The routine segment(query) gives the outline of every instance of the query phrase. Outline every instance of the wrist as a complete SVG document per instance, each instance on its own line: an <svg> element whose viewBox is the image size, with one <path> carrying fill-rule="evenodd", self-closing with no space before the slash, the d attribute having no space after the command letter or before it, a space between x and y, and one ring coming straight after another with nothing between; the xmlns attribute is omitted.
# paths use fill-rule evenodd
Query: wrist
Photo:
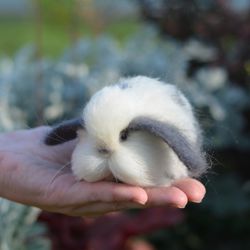
<svg viewBox="0 0 250 250"><path fill-rule="evenodd" d="M11 178L11 173L13 169L14 165L12 165L8 156L10 149L7 148L11 145L9 145L9 135L11 136L12 132L8 132L10 133L1 133L0 136L0 197L2 197L7 198L9 191L10 193L10 188L8 185L8 183Z"/></svg>
<svg viewBox="0 0 250 250"><path fill-rule="evenodd" d="M6 171L5 158L5 154L3 150L2 151L1 143L0 141L0 197L5 197L6 187L5 185L6 181L6 175L5 177Z"/></svg>

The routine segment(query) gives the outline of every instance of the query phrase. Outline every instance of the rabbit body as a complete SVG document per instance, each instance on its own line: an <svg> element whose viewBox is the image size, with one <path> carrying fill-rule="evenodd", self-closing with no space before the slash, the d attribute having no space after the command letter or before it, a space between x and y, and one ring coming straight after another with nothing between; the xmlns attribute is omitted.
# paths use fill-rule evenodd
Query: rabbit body
<svg viewBox="0 0 250 250"><path fill-rule="evenodd" d="M148 77L139 76L135 77L122 79L117 84L105 87L94 95L90 100L84 109L82 116L85 128L78 130L78 143L72 155L72 170L77 179L91 182L95 182L113 176L113 178L132 185L145 186L165 186L170 185L172 181L183 177L192 176L192 174L179 158L169 145L164 142L161 138L145 131L135 131L123 135L122 133L133 119L137 117L149 117L155 120L173 125L186 139L192 147L200 150L201 146L201 134L199 126L194 116L191 105L181 92L173 85L163 83L159 81Z"/></svg>

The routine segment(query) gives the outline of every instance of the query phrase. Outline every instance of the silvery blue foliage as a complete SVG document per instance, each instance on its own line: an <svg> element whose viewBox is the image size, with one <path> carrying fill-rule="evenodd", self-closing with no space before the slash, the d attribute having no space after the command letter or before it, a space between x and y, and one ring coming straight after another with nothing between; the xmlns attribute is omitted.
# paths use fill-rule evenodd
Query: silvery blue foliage
<svg viewBox="0 0 250 250"><path fill-rule="evenodd" d="M4 89L0 107L3 111L0 117L7 127L9 120L15 120L14 128L23 126L27 124L31 126L35 125L37 120L42 119L43 123L52 123L61 119L71 118L80 114L85 103L94 92L106 85L115 82L119 77L130 76L139 74L159 78L164 81L174 83L188 95L193 103L208 135L207 145L213 147L226 147L230 146L243 147L249 147L249 138L242 132L245 125L245 119L242 113L246 107L249 107L249 92L244 92L241 88L231 85L228 81L226 71L220 67L204 67L196 72L192 77L187 77L186 70L190 59L197 58L206 60L213 58L216 52L215 48L207 46L196 40L191 40L184 44L169 40L160 39L154 29L144 28L133 36L122 46L113 38L105 36L98 37L98 39L81 39L74 47L70 48L56 61L45 59L38 61L34 59L34 50L30 47L21 50L13 60L7 59L1 59L0 76L0 88Z"/></svg>
<svg viewBox="0 0 250 250"><path fill-rule="evenodd" d="M49 242L43 238L38 237L45 232L43 227L35 222L39 212L39 210L34 208L18 204L2 198L0 198L0 250L20 250L37 249L42 250L49 249ZM13 73L12 68L12 62L8 60L2 60L0 66L1 72L0 79L0 131L2 132L24 126L25 122L25 118L20 109L15 106L10 105L10 100L14 98L10 90L10 82L7 81ZM32 239L36 236L36 240Z"/></svg>
<svg viewBox="0 0 250 250"><path fill-rule="evenodd" d="M39 212L39 210L34 208L21 205L4 199L0 198L0 250L30 250L34 249L39 250L45 250L50 249L50 245L49 241L40 236L44 235L45 229L42 225L35 223Z"/></svg>
<svg viewBox="0 0 250 250"><path fill-rule="evenodd" d="M45 232L45 227L35 222L39 213L38 209L26 206L1 198L0 199L0 250L33 250L31 249L45 250L50 249L50 242L42 237L41 237ZM23 84L18 80L28 80L26 74L21 74L25 71L26 61L27 57L22 56L22 53L13 60L7 59L2 59L0 63L0 131L2 132L26 126L26 120L28 116L30 102L28 100L32 95L32 87L30 90L28 84ZM14 83L17 83L15 91L13 93L12 88ZM22 108L26 108L26 112L22 112ZM18 70L13 72L14 67ZM26 49L24 54L28 52ZM12 103L16 103L16 105L12 105ZM20 95L20 98L16 98ZM25 98L21 98L22 95Z"/></svg>
<svg viewBox="0 0 250 250"><path fill-rule="evenodd" d="M194 79L187 81L188 84L183 87L197 109L197 114L201 119L207 135L206 140L207 146L214 149L231 147L244 149L250 147L249 139L249 135L244 133L244 127L247 121L243 114L243 113L250 105L250 93L237 86L229 84L226 78L226 71L222 68L210 68L208 67L198 71Z"/></svg>

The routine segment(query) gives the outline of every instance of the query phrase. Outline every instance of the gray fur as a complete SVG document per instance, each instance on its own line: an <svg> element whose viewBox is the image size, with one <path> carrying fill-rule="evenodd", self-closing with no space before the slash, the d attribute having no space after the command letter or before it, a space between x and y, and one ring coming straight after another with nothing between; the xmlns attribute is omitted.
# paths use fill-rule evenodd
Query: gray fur
<svg viewBox="0 0 250 250"><path fill-rule="evenodd" d="M168 144L188 169L193 177L197 177L201 175L208 167L203 155L200 150L199 145L191 145L188 141L180 132L176 127L170 124L162 122L146 117L138 117L131 121L127 129L128 133L131 131L136 131L140 130L149 132L158 137L162 138L162 140Z"/></svg>
<svg viewBox="0 0 250 250"><path fill-rule="evenodd" d="M118 84L119 88L123 90L131 87L129 84L125 82L122 82Z"/></svg>
<svg viewBox="0 0 250 250"><path fill-rule="evenodd" d="M47 135L45 139L45 144L48 145L55 145L63 143L67 141L75 139L77 136L77 130L79 129L83 129L84 127L84 123L82 119L78 118L76 119L74 119L66 121L54 127Z"/></svg>

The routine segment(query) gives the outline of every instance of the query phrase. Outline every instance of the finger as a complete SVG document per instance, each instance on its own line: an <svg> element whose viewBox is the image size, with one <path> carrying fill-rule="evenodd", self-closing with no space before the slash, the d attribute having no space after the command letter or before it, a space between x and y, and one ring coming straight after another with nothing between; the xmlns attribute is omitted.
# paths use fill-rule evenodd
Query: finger
<svg viewBox="0 0 250 250"><path fill-rule="evenodd" d="M70 188L67 192L68 199L75 199L75 204L85 204L91 202L134 202L140 204L145 204L148 198L146 191L140 187L136 187L127 185L108 182L89 183L81 181L83 182L78 182L72 186Z"/></svg>
<svg viewBox="0 0 250 250"><path fill-rule="evenodd" d="M89 204L87 205L70 209L66 209L64 212L62 209L62 213L65 213L72 216L81 216L94 217L106 214L112 212L125 210L135 208L140 208L141 206L136 203L130 202L110 202L112 203L106 202L101 202L97 203Z"/></svg>
<svg viewBox="0 0 250 250"><path fill-rule="evenodd" d="M168 187L150 188L145 189L147 193L148 197L148 200L146 204L148 206L161 206L165 205L170 206L181 208L185 207L188 201L186 194L180 189L176 187L172 186Z"/></svg>
<svg viewBox="0 0 250 250"><path fill-rule="evenodd" d="M135 202L141 204L145 204L148 198L146 193L144 189L140 187L135 187L123 184L110 183L106 182L102 182L94 184L89 184L89 194L90 194L88 198L92 201L96 202L97 201L112 202L117 201L115 202L126 201Z"/></svg>
<svg viewBox="0 0 250 250"><path fill-rule="evenodd" d="M200 203L204 197L206 192L206 190L203 184L200 182L194 179L188 178L180 180L179 180L173 183L173 186L178 188L183 191L186 195L189 201Z"/></svg>

